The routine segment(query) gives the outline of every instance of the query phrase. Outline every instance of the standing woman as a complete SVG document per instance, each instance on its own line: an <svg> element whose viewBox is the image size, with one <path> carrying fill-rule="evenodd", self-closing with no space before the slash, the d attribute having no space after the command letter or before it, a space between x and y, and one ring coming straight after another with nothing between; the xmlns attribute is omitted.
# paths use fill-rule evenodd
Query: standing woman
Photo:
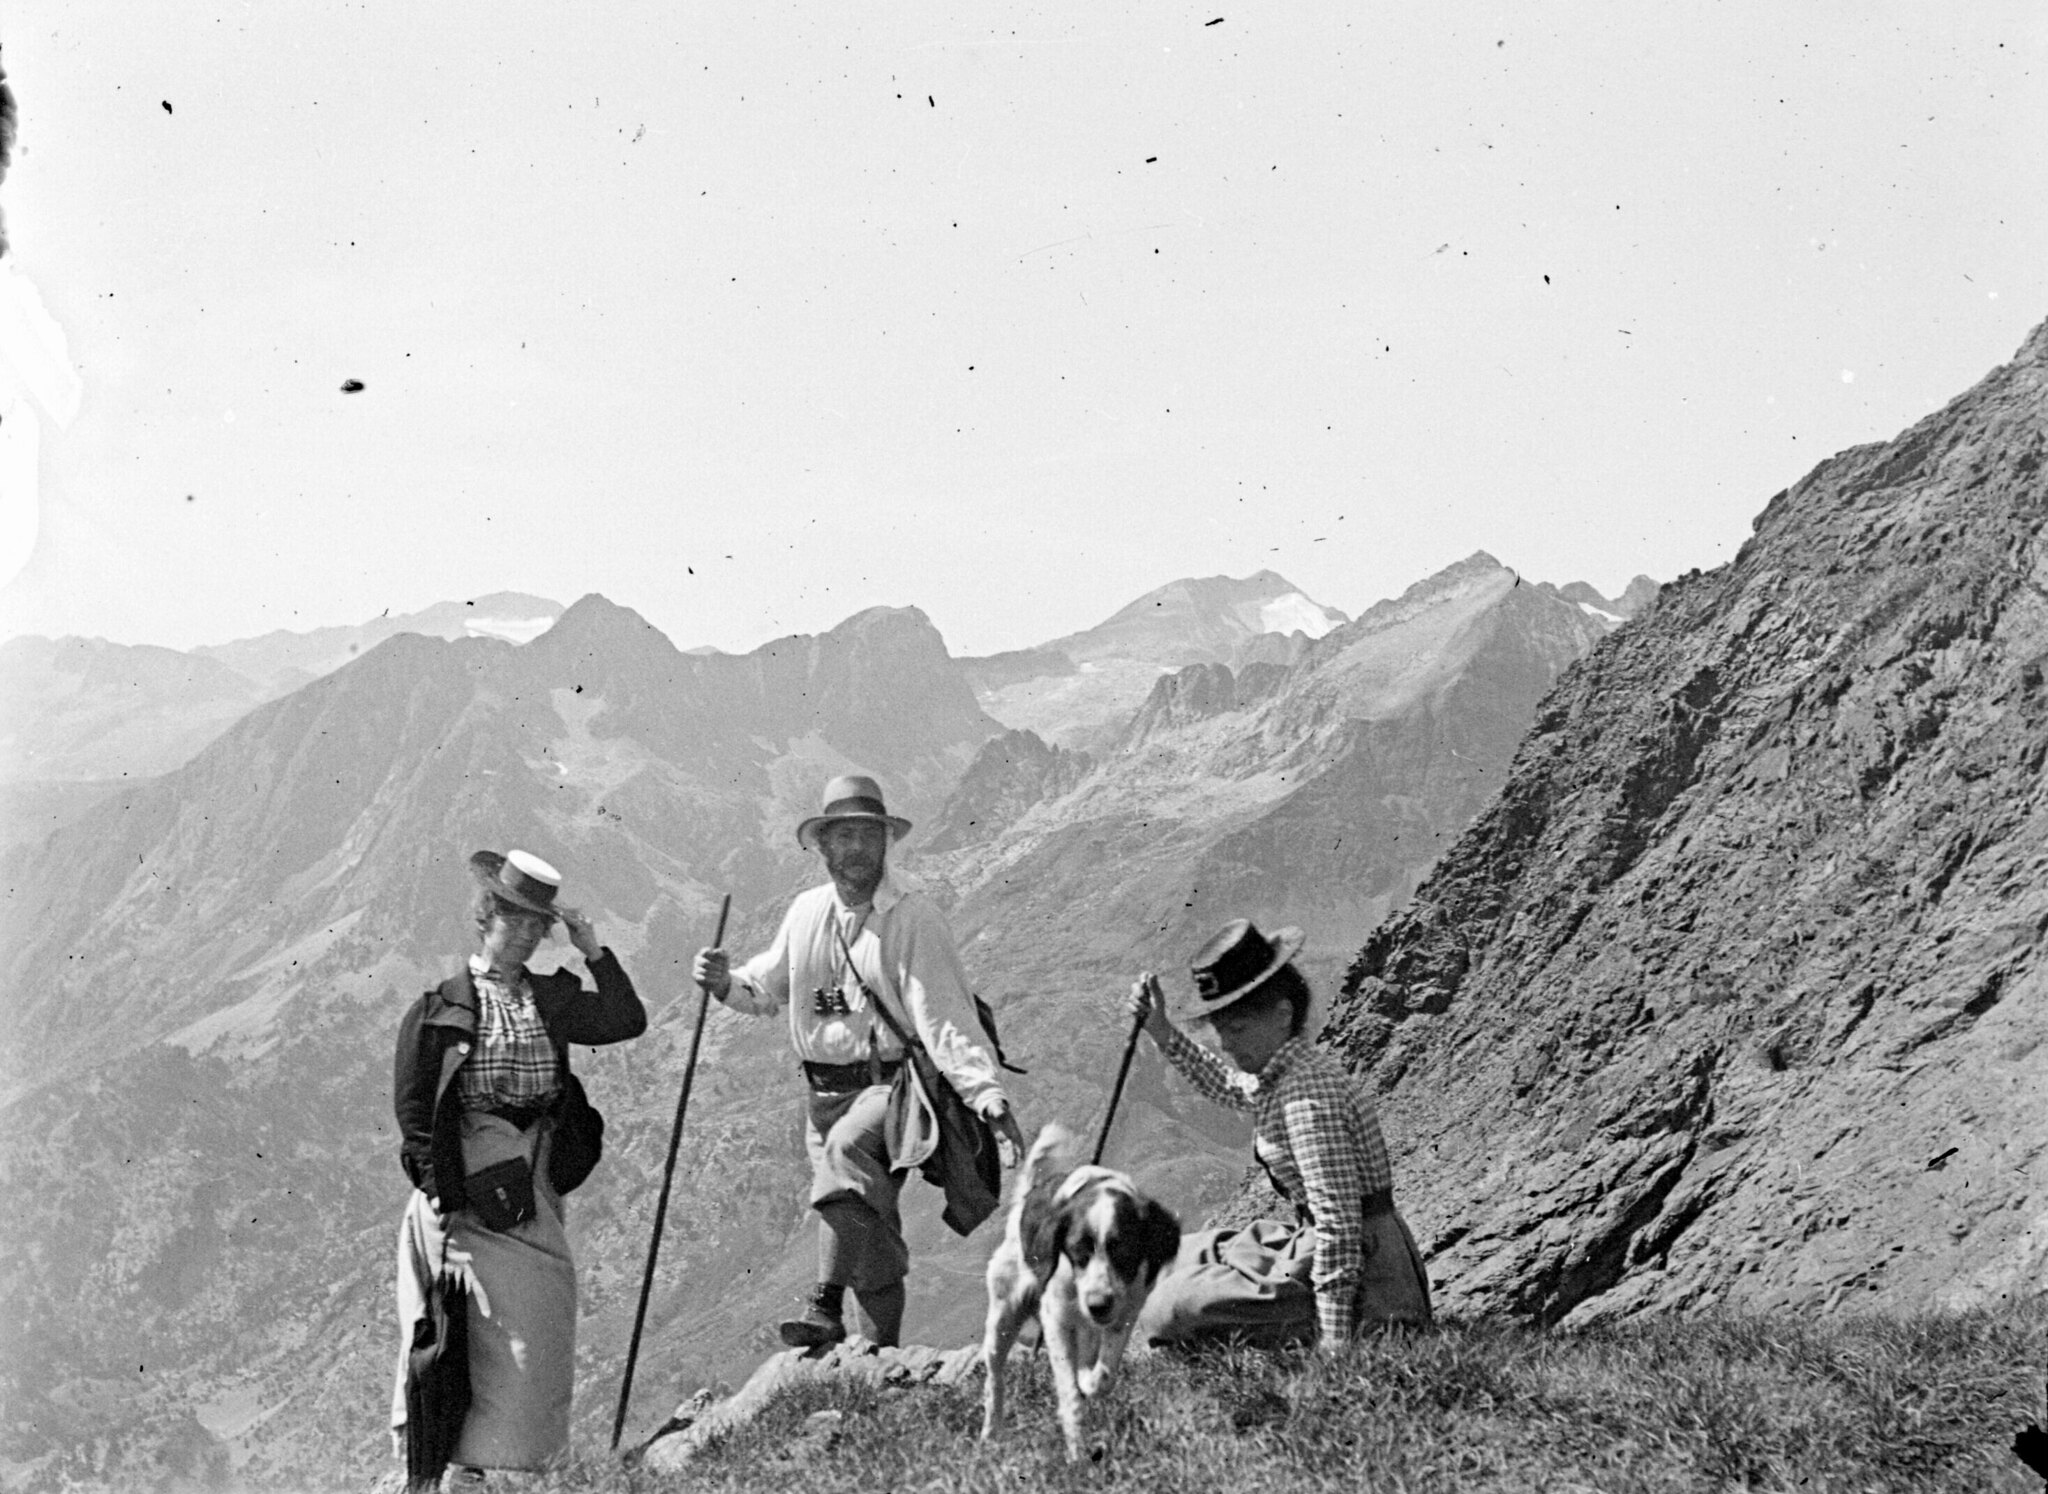
<svg viewBox="0 0 2048 1494"><path fill-rule="evenodd" d="M646 1029L645 1011L621 964L579 912L556 901L561 879L554 867L522 850L480 851L470 857L478 947L463 971L417 999L400 1024L395 1053L394 1098L404 1169L415 1186L400 1230L398 1284L401 1344L392 1424L403 1428L412 1326L428 1310L427 1293L435 1279L465 1286L469 1404L449 1457L451 1483L481 1483L481 1469L544 1469L568 1451L578 1293L560 1193L581 1181L556 1133L568 1082L568 1044L602 1045L637 1037ZM558 918L596 983L594 993L567 970L531 973L525 964ZM448 1342L461 1343L460 1324Z"/></svg>
<svg viewBox="0 0 2048 1494"><path fill-rule="evenodd" d="M1242 1229L1184 1233L1179 1255L1156 1284L1136 1328L1141 1342L1179 1344L1231 1338L1266 1346L1315 1341L1333 1353L1362 1331L1398 1325L1426 1326L1432 1317L1427 1278L1410 1230L1394 1207L1391 1164L1373 1103L1338 1060L1305 1032L1312 992L1291 961L1303 941L1299 929L1281 928L1270 941L1247 919L1230 921L1192 959L1197 1015L1212 1026L1227 1061L1189 1039L1167 1018L1158 981L1148 972L1134 986L1128 1006L1168 1060L1207 1098L1253 1116L1255 1155L1298 1214L1295 1224L1261 1219Z"/></svg>

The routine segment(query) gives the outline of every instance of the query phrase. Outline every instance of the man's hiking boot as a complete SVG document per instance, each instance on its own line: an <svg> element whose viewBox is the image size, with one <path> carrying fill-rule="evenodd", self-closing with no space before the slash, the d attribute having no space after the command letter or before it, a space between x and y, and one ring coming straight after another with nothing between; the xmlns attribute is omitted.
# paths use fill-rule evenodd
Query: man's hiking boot
<svg viewBox="0 0 2048 1494"><path fill-rule="evenodd" d="M842 1314L843 1286L822 1284L815 1289L803 1315L779 1323L779 1335L784 1344L793 1348L815 1348L843 1342L847 1336Z"/></svg>

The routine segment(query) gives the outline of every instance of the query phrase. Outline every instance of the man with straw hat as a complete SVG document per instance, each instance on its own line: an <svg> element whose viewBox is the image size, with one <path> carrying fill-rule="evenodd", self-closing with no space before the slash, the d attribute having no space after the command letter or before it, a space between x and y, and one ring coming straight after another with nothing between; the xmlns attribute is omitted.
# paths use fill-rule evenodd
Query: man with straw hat
<svg viewBox="0 0 2048 1494"><path fill-rule="evenodd" d="M782 1341L794 1347L812 1347L844 1340L843 1299L852 1288L879 1344L895 1345L900 1335L909 1262L897 1203L905 1161L891 1157L887 1123L892 1081L906 1059L889 1018L916 1035L958 1093L995 1131L1006 1164L1022 1154L1023 1136L998 1079L998 1061L978 1019L954 940L939 910L926 897L903 888L887 869L888 846L910 832L911 822L888 813L879 784L866 775L842 775L825 785L820 812L797 825L797 842L821 855L830 880L796 897L769 948L735 968L722 948L706 948L693 961L693 978L729 1007L760 1016L787 1011L791 1040L807 1083L807 1144L813 1168L810 1202L820 1226L817 1284L803 1314L779 1324ZM881 1017L868 1008L869 991L889 1008Z"/></svg>

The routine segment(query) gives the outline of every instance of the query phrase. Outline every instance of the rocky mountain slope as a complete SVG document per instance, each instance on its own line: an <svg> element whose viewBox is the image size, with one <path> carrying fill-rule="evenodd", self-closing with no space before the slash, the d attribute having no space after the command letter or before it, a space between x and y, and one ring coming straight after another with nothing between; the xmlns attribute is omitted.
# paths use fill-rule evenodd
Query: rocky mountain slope
<svg viewBox="0 0 2048 1494"><path fill-rule="evenodd" d="M2041 940L2048 927L2048 685L2048 326L1976 387L1891 441L1844 451L1771 500L1735 561L1670 585L1652 613L1606 640L1545 701L1499 796L1399 914L1371 935L1352 967L1329 1037L1382 1095L1406 1207L1449 1311L1569 1319L1706 1305L1916 1311L2039 1294L2048 1260L2048 969Z"/></svg>

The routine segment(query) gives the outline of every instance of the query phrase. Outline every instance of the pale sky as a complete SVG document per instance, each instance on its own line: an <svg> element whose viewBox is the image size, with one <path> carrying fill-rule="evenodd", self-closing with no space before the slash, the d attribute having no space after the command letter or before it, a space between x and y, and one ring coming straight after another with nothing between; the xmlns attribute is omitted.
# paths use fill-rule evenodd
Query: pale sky
<svg viewBox="0 0 2048 1494"><path fill-rule="evenodd" d="M19 156L0 194L17 263L65 334L83 396L68 426L44 418L35 550L0 593L0 630L183 646L361 620L508 588L569 601L594 590L641 612L680 645L745 650L879 604L923 607L959 655L1024 646L1084 627L1169 579L1270 569L1352 614L1479 548L1536 578L1620 588L1731 559L1767 499L1842 446L1890 437L2006 360L2048 309L2048 6L2021 3L1409 4L889 6L456 3L137 5L131 0L8 0L0 40L20 109Z"/></svg>

